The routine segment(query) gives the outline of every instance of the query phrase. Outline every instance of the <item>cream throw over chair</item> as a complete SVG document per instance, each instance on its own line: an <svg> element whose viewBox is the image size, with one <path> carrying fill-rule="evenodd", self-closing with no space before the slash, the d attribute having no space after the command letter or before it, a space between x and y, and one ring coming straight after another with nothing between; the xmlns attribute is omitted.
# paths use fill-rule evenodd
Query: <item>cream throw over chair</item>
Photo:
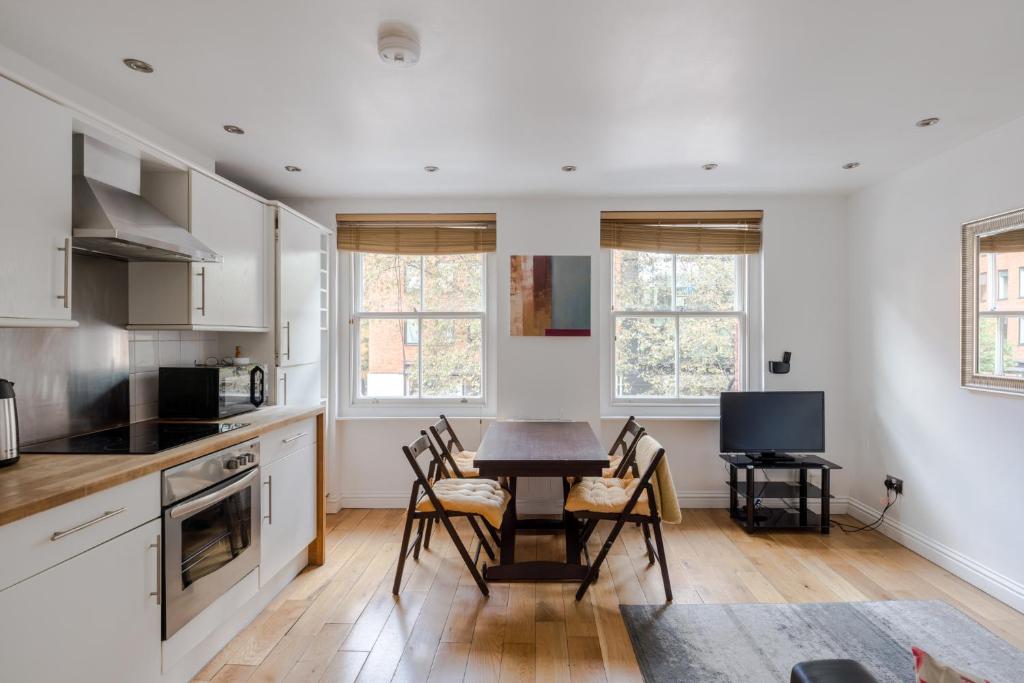
<svg viewBox="0 0 1024 683"><path fill-rule="evenodd" d="M565 509L579 519L588 520L581 535L581 545L585 545L600 519L616 522L575 596L577 600L582 599L625 523L629 522L642 524L650 564L659 562L667 601L673 600L660 522L681 523L681 513L671 472L662 445L647 433L637 441L635 452L635 465L639 475L626 477L585 477L571 487L566 499ZM650 534L652 529L656 546L652 545Z"/></svg>

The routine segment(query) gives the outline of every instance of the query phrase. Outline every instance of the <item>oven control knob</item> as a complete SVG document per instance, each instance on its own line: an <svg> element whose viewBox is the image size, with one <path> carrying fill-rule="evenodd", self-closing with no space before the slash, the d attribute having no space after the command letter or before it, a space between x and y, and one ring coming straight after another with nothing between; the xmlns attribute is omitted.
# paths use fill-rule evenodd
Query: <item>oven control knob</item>
<svg viewBox="0 0 1024 683"><path fill-rule="evenodd" d="M254 463L256 459L256 457L255 453L250 452L246 454L246 458L248 463Z"/></svg>
<svg viewBox="0 0 1024 683"><path fill-rule="evenodd" d="M229 458L224 461L224 465L225 469L232 470L239 468L239 461L243 458Z"/></svg>

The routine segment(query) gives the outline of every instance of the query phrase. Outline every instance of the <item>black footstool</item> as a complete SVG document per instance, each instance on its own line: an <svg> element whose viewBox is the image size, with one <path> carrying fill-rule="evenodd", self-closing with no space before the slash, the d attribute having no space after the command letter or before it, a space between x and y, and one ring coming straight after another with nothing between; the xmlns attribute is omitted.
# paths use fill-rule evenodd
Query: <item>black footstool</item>
<svg viewBox="0 0 1024 683"><path fill-rule="evenodd" d="M836 660L826 660L808 661L799 663L792 669L790 683L878 683L871 673L858 662L851 660L834 659Z"/></svg>

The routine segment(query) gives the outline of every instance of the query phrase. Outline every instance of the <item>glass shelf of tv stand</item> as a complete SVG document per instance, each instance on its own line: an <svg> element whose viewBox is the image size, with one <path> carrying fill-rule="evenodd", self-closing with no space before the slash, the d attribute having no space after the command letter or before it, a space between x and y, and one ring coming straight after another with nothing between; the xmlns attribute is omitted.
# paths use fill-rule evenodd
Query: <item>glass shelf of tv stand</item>
<svg viewBox="0 0 1024 683"><path fill-rule="evenodd" d="M755 480L755 490L754 495L755 499L797 499L801 497L800 482L772 482ZM811 498L820 498L822 494L821 488L809 483L806 486L806 497ZM746 480L738 480L735 486L730 482L725 483L734 489L739 496L746 497ZM830 494L830 499L835 496Z"/></svg>
<svg viewBox="0 0 1024 683"><path fill-rule="evenodd" d="M838 470L842 467L817 455L811 454L790 454L791 460L758 459L742 453L721 453L719 457L734 467L741 468L752 467L756 469L825 469Z"/></svg>

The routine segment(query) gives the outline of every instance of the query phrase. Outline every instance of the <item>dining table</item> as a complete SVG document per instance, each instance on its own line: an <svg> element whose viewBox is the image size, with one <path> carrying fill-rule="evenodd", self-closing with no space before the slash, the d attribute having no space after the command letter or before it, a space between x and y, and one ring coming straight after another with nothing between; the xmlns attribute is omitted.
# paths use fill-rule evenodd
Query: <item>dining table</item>
<svg viewBox="0 0 1024 683"><path fill-rule="evenodd" d="M489 581L583 581L588 567L581 563L580 526L572 515L563 509L560 518L518 517L516 510L516 482L519 477L553 477L562 480L564 495L568 490L567 477L600 476L610 460L589 423L576 421L500 421L489 426L477 451L474 463L481 477L502 481L511 495L500 528L501 542L499 563L484 567L484 578ZM535 560L517 562L515 558L516 536L521 530L536 533L565 533L565 561Z"/></svg>

